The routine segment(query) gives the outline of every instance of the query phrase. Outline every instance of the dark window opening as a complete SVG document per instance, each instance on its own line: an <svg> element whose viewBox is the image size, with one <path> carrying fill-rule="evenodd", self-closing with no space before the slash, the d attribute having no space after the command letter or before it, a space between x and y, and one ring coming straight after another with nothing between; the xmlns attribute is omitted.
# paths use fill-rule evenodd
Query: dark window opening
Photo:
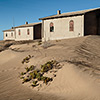
<svg viewBox="0 0 100 100"><path fill-rule="evenodd" d="M12 38L13 37L13 33L11 33Z"/></svg>
<svg viewBox="0 0 100 100"><path fill-rule="evenodd" d="M18 32L19 32L19 35L21 35L20 29Z"/></svg>
<svg viewBox="0 0 100 100"><path fill-rule="evenodd" d="M69 31L74 31L74 21L72 19L69 23Z"/></svg>
<svg viewBox="0 0 100 100"><path fill-rule="evenodd" d="M29 29L27 29L27 35L31 34L30 33Z"/></svg>
<svg viewBox="0 0 100 100"><path fill-rule="evenodd" d="M54 32L54 26L52 22L50 24L50 32Z"/></svg>
<svg viewBox="0 0 100 100"><path fill-rule="evenodd" d="M6 36L7 38L7 34L6 32Z"/></svg>

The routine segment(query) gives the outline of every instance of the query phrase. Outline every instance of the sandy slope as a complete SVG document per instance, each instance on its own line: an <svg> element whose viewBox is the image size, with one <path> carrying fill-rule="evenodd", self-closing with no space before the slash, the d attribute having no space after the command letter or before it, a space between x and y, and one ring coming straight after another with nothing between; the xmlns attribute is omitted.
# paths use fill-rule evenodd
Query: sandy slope
<svg viewBox="0 0 100 100"><path fill-rule="evenodd" d="M100 37L96 36L90 36L86 37L83 37L72 39L57 41L52 41L48 43L45 44L45 49L44 49L40 46L37 45L37 43L24 44L18 45L12 45L9 49L2 52L0 52L0 100L28 100L26 99L30 98L33 100L83 100L100 100L100 95L99 97L100 91L100 44L99 46L100 41ZM51 84L43 87L39 90L41 91L36 91L30 87L29 88L29 84L26 84L22 85L20 80L18 76L19 76L19 73L23 71L25 67L30 65L33 64L37 66L39 68L41 64L43 64L49 60L52 60L50 59L55 59L64 65L56 74L58 76L56 76ZM30 59L30 63L22 65L21 62L23 58L27 56L27 55L31 55L34 57Z"/></svg>

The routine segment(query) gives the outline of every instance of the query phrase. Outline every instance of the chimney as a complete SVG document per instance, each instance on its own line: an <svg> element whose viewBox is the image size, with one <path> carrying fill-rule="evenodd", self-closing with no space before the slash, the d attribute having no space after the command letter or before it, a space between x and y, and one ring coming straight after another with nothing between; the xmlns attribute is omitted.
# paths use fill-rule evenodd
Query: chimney
<svg viewBox="0 0 100 100"><path fill-rule="evenodd" d="M61 10L58 10L57 13L57 15L60 15L61 14Z"/></svg>
<svg viewBox="0 0 100 100"><path fill-rule="evenodd" d="M11 29L14 29L14 27L11 27Z"/></svg>
<svg viewBox="0 0 100 100"><path fill-rule="evenodd" d="M25 24L28 24L28 22L25 22Z"/></svg>

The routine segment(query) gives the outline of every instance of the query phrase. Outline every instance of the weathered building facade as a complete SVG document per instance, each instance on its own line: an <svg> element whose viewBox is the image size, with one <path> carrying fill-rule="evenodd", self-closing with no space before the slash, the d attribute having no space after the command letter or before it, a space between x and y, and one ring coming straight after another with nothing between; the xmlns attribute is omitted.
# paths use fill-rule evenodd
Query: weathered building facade
<svg viewBox="0 0 100 100"><path fill-rule="evenodd" d="M6 30L3 31L4 34L3 35L4 40L15 40L15 32L13 27L12 29Z"/></svg>
<svg viewBox="0 0 100 100"><path fill-rule="evenodd" d="M100 8L95 8L97 9L92 9L80 11L75 12L65 13L61 14L59 10L57 15L41 18L39 19L42 20L42 40L45 41L52 40L63 39L77 37L88 35L100 35Z"/></svg>
<svg viewBox="0 0 100 100"><path fill-rule="evenodd" d="M60 10L59 12L58 10L57 15L50 16L38 19L43 21L41 22L43 23L34 23L28 24L26 21L26 24L20 26L14 27L14 29L7 30L3 31L4 33L4 40L14 40L18 41L23 40L29 40L42 39L42 41L54 40L63 39L78 37L82 36L91 35L100 35L100 8L94 8L96 9L92 9L80 11L65 13L61 14Z"/></svg>
<svg viewBox="0 0 100 100"><path fill-rule="evenodd" d="M26 22L26 24L20 26L14 27L14 29L7 30L3 31L4 33L4 40L12 40L19 41L26 40L30 40L41 39L41 25L43 25L39 22L40 23L34 23L28 24L28 22ZM13 33L13 38L12 35L12 31Z"/></svg>

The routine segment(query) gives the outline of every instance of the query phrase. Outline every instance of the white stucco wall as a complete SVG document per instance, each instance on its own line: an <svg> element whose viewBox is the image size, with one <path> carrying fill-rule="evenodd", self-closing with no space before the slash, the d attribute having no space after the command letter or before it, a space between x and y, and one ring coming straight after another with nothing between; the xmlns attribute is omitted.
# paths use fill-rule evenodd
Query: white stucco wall
<svg viewBox="0 0 100 100"><path fill-rule="evenodd" d="M63 39L77 37L84 36L84 15L79 15L81 16L76 16L63 18L53 19L44 20L43 22L43 26L42 29L43 27L42 32L43 32L42 35L43 33L42 41L55 40L59 39ZM73 32L69 31L69 24L70 20L73 20L74 22L74 31ZM50 23L53 22L54 26L54 32L50 32Z"/></svg>
<svg viewBox="0 0 100 100"><path fill-rule="evenodd" d="M33 26L31 27L26 27L16 28L15 31L16 36L15 40L17 41L24 40L33 40L34 38L33 30ZM27 32L27 29L29 29L30 33L28 36ZM20 31L21 34L19 36L19 29Z"/></svg>
<svg viewBox="0 0 100 100"><path fill-rule="evenodd" d="M14 31L8 31L4 32L4 40L15 40L15 36ZM6 35L7 33L7 37ZM11 35L12 34L14 35Z"/></svg>

